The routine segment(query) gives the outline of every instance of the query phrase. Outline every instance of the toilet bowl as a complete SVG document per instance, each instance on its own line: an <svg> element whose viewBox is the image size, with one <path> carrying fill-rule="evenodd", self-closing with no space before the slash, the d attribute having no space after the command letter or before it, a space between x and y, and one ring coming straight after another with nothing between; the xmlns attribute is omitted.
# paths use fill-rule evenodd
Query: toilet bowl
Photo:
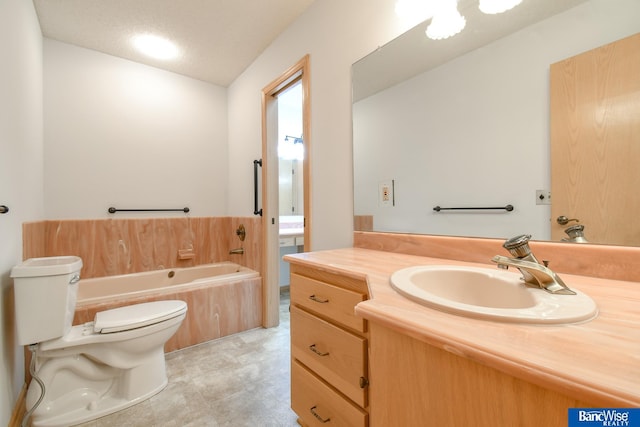
<svg viewBox="0 0 640 427"><path fill-rule="evenodd" d="M77 257L49 257L30 259L13 268L16 321L19 343L34 348L35 376L44 384L44 396L31 415L33 426L68 426L85 422L110 414L141 402L161 391L167 384L164 350L164 344L179 328L186 314L186 302L174 300L150 302L117 308L97 313L93 322L72 326L79 272L83 262ZM29 411L41 398L43 390L38 381L32 381L27 392L26 407Z"/></svg>

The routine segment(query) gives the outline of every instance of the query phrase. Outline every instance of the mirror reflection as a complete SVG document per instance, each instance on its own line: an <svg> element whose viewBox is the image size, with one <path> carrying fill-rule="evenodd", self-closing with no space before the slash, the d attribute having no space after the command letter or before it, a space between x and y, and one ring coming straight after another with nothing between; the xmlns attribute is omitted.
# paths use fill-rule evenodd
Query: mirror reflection
<svg viewBox="0 0 640 427"><path fill-rule="evenodd" d="M459 9L468 22L462 32L445 40L430 40L425 35L428 20L353 65L354 210L357 229L376 231L505 238L522 233L532 234L535 240L560 240L558 231L568 239L573 236L561 232L577 223L559 224L552 212L552 177L550 136L550 66L568 58L640 32L640 3L634 0L592 1L524 0L518 7L497 16L479 13L477 1L460 2ZM581 222L583 240L595 243L640 245L640 235L636 242L607 241L589 236L589 223ZM566 211L567 219L580 218L580 213ZM510 205L514 209L483 209ZM616 182L608 182L603 187L610 190ZM465 208L435 211L440 208Z"/></svg>

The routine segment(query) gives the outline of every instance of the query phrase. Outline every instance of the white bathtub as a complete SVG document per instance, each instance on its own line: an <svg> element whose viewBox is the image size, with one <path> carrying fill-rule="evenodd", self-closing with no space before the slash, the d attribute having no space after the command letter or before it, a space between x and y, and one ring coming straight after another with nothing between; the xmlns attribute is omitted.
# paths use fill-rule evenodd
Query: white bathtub
<svg viewBox="0 0 640 427"><path fill-rule="evenodd" d="M201 265L193 267L167 269L97 278L81 279L79 283L77 303L81 305L118 300L170 291L172 293L178 292L188 287L207 285L258 277L258 273L246 267L230 262L221 262L221 263Z"/></svg>
<svg viewBox="0 0 640 427"><path fill-rule="evenodd" d="M174 268L155 271L80 280L74 320L75 325L92 321L97 312L123 306L153 301L178 299L185 301L188 306L187 314L179 330L165 345L165 351L171 351L262 326L262 279L258 272L230 262L223 262L184 268Z"/></svg>

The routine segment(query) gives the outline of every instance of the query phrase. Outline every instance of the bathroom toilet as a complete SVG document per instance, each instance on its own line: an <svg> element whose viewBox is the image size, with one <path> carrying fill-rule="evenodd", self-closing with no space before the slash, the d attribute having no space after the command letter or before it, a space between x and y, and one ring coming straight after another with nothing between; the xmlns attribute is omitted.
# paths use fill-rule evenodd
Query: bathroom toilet
<svg viewBox="0 0 640 427"><path fill-rule="evenodd" d="M72 326L82 261L78 256L30 258L12 269L11 276L14 280L15 312L18 344L29 346L33 353L35 375L29 386L26 399L27 411L37 405L31 416L33 426L71 426L101 417L139 403L161 391L167 384L164 350L164 344L179 328L186 314L188 304L177 300L157 301L121 307L97 313L93 322Z"/></svg>

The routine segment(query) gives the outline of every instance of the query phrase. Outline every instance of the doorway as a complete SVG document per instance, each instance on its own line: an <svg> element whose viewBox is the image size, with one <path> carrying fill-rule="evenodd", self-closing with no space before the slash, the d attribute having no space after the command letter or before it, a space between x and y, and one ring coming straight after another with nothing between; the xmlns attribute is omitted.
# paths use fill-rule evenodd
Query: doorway
<svg viewBox="0 0 640 427"><path fill-rule="evenodd" d="M282 260L283 256L303 251L304 241L304 193L303 172L304 148L302 84L301 80L296 80L284 90L277 94L278 118L278 167L279 173L278 188L279 210L279 281L280 293L289 288L289 264Z"/></svg>
<svg viewBox="0 0 640 427"><path fill-rule="evenodd" d="M288 266L281 264L282 254L289 252L309 251L311 247L310 170L310 124L309 56L307 55L292 67L262 90L262 147L263 253L263 327L273 327L279 325L280 284L288 282L288 278L280 277L288 274ZM286 251L280 248L291 248Z"/></svg>

